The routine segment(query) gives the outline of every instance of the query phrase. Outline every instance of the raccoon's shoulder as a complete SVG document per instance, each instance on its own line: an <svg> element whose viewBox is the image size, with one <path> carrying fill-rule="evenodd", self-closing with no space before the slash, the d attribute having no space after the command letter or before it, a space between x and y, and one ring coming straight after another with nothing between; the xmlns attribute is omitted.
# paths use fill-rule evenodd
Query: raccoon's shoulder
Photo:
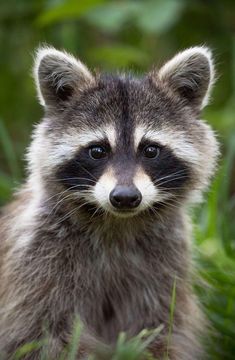
<svg viewBox="0 0 235 360"><path fill-rule="evenodd" d="M20 191L14 195L14 199L8 204L4 206L0 209L0 234L1 232L0 246L7 242L11 244L14 232L14 228L22 226L22 215L30 202L32 198L32 194L30 190L23 186ZM27 215L30 216L30 213Z"/></svg>

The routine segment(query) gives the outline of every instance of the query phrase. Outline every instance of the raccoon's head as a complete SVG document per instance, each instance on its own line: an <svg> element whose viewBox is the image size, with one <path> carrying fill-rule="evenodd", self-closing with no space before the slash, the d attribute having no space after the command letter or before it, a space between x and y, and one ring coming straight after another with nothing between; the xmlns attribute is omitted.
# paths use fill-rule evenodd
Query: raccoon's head
<svg viewBox="0 0 235 360"><path fill-rule="evenodd" d="M66 53L50 48L39 49L36 59L35 76L40 103L45 107L45 119L37 126L29 153L31 176L31 182L40 183L43 188L60 195L61 201L95 212L100 209L116 216L133 216L142 211L151 210L157 211L166 205L179 206L195 192L201 192L206 187L215 167L215 162L218 151L216 140L210 127L200 120L200 112L207 103L214 77L214 69L210 51L204 47L196 47L185 50L177 55L160 69L152 72L141 78L135 78L131 76L94 75L78 60Z"/></svg>

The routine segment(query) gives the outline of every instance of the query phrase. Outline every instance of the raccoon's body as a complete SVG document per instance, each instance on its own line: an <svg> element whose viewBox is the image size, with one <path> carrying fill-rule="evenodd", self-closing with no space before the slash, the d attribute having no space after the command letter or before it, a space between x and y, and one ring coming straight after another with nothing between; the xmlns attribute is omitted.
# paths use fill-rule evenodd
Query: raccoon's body
<svg viewBox="0 0 235 360"><path fill-rule="evenodd" d="M186 206L205 189L214 170L218 151L216 140L210 127L199 120L200 110L206 103L214 74L211 56L208 49L195 47L182 52L160 69L141 79L137 79L130 76L93 76L84 65L69 55L50 48L39 50L36 61L35 74L40 101L45 108L45 118L35 129L32 144L28 151L29 171L28 180L16 196L16 200L6 208L0 220L1 232L0 255L0 350L8 360L20 346L28 342L41 340L47 334L48 341L47 350L50 358L58 358L70 340L74 320L78 315L83 324L79 358L84 358L103 343L107 352L115 343L120 332L124 331L130 336L136 335L143 329L153 329L163 325L163 329L150 346L152 353L159 359L163 359L167 352L170 359L181 360L202 359L202 351L197 339L201 332L202 318L192 291L190 282L190 222L187 218ZM169 338L170 310L174 285L176 289L172 334ZM40 358L40 350L27 355L27 360Z"/></svg>

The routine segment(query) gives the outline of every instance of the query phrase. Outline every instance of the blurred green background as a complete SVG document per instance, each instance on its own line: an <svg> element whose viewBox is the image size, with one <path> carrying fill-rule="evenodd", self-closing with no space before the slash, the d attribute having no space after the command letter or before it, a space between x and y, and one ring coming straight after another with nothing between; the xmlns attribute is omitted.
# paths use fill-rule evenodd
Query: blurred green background
<svg viewBox="0 0 235 360"><path fill-rule="evenodd" d="M0 0L0 147L0 205L4 204L21 181L24 175L24 153L29 141L33 124L39 120L43 112L37 101L32 76L33 53L39 44L47 43L59 48L64 48L76 55L92 69L104 69L110 71L118 69L126 69L139 73L151 68L154 63L157 67L180 50L189 46L205 44L211 47L215 55L218 78L213 97L213 103L204 111L204 116L216 130L220 141L222 154L217 176L207 197L207 201L194 212L195 226L194 255L197 259L198 271L207 282L195 280L196 290L211 322L211 333L206 340L208 349L209 359L235 359L235 0L146 0L126 1L90 0L84 1L66 0Z"/></svg>

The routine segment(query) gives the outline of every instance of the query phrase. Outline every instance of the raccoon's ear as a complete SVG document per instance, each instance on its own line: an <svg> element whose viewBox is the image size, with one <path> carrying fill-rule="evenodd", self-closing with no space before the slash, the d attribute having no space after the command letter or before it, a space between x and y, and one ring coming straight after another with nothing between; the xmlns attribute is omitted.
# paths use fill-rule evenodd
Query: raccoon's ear
<svg viewBox="0 0 235 360"><path fill-rule="evenodd" d="M192 47L178 54L161 68L158 74L158 78L175 92L186 100L188 104L200 109L207 105L209 98L211 87L214 82L215 74L211 51L205 47Z"/></svg>
<svg viewBox="0 0 235 360"><path fill-rule="evenodd" d="M37 49L34 70L34 76L37 88L38 96L41 105L46 106L55 106L63 103L68 100L73 94L75 90L79 91L89 86L94 80L91 74L84 64L66 52L62 52L50 47L45 47Z"/></svg>

